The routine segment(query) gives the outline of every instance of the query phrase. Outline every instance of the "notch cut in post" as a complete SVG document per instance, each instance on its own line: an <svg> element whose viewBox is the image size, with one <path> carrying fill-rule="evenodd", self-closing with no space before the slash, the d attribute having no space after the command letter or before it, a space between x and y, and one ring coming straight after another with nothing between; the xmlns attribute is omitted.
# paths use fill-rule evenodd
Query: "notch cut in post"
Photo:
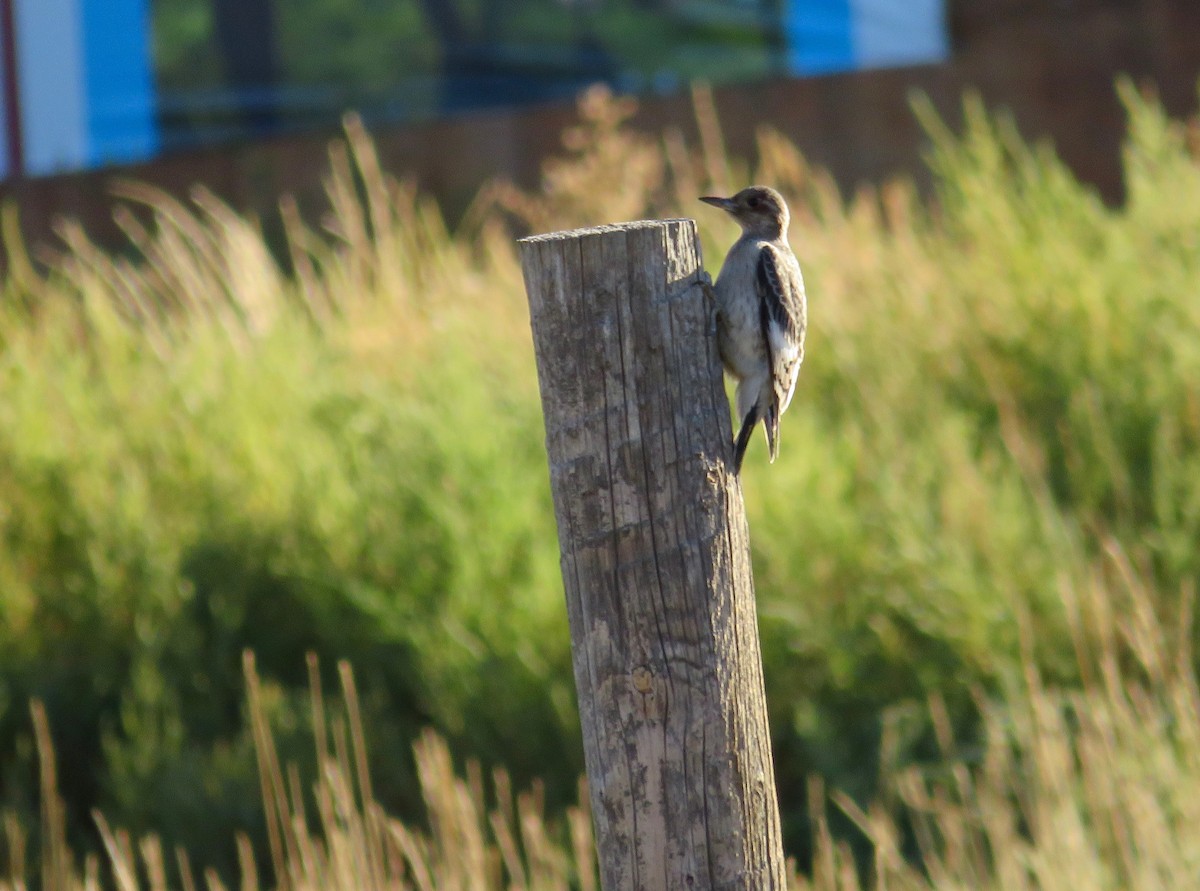
<svg viewBox="0 0 1200 891"><path fill-rule="evenodd" d="M605 891L785 889L785 874L765 700L747 529L739 483L732 472L732 433L694 220L645 221L536 236L520 242L546 426L546 437L601 878Z"/></svg>

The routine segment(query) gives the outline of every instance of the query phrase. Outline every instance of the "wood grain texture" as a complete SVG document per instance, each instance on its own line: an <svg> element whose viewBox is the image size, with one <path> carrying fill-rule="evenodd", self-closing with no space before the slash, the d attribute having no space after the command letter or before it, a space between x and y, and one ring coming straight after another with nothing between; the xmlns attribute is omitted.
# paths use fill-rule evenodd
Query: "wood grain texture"
<svg viewBox="0 0 1200 891"><path fill-rule="evenodd" d="M732 473L732 434L708 296L700 285L701 259L693 220L639 222L537 236L520 242L546 425L546 435L602 884L606 891L637 889L784 889L784 865L767 721L747 529L739 483Z"/></svg>

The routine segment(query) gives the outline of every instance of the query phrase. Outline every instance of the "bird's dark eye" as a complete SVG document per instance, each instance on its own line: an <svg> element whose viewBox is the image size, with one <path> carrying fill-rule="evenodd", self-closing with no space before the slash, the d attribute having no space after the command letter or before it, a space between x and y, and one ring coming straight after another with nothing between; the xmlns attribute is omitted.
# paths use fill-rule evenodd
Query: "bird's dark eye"
<svg viewBox="0 0 1200 891"><path fill-rule="evenodd" d="M760 200L757 196L753 196L748 199L747 203L749 207L754 208L758 207Z"/></svg>

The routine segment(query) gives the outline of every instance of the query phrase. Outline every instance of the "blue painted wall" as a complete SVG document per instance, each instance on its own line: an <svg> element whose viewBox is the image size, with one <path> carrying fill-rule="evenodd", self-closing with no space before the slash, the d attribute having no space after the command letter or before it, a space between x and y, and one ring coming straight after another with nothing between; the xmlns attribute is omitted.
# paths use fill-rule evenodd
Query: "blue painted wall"
<svg viewBox="0 0 1200 891"><path fill-rule="evenodd" d="M784 22L788 52L789 67L792 72L803 75L822 74L850 70L856 68L853 35L853 21L850 0L790 0L787 5Z"/></svg>
<svg viewBox="0 0 1200 891"><path fill-rule="evenodd" d="M937 62L945 59L949 53L945 19L944 0L787 0L784 25L789 70L796 75L812 75L900 65Z"/></svg>
<svg viewBox="0 0 1200 891"><path fill-rule="evenodd" d="M151 26L148 0L80 0L85 61L87 124L89 162L96 165L137 160L153 156L157 151L159 142L155 117L156 105L153 73L151 69Z"/></svg>

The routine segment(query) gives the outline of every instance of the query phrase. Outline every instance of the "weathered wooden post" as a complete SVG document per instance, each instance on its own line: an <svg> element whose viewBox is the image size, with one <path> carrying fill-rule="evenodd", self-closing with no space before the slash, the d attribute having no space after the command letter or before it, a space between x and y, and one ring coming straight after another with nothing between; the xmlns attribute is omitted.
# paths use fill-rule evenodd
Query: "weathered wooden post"
<svg viewBox="0 0 1200 891"><path fill-rule="evenodd" d="M520 242L536 352L597 846L604 891L784 889L785 879L745 517L739 484L731 472L732 432L711 323L711 303L699 283L702 264L693 220L638 222L538 236Z"/></svg>

